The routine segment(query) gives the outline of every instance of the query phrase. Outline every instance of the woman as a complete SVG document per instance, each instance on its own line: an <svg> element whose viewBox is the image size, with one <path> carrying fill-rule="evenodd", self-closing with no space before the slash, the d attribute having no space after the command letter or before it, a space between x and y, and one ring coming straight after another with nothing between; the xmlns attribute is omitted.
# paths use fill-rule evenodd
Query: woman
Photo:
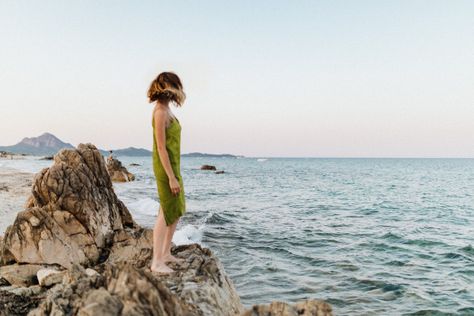
<svg viewBox="0 0 474 316"><path fill-rule="evenodd" d="M150 268L153 272L164 273L170 273L174 271L165 264L171 262L179 262L179 260L171 254L171 241L179 219L185 213L185 201L182 177L180 171L180 141L181 127L179 122L170 109L170 102L177 106L182 106L185 96L180 78L176 74L169 72L163 72L152 82L148 91L149 103L155 103L152 122L153 130L153 167L157 185L160 202L160 208L153 232L153 256Z"/></svg>

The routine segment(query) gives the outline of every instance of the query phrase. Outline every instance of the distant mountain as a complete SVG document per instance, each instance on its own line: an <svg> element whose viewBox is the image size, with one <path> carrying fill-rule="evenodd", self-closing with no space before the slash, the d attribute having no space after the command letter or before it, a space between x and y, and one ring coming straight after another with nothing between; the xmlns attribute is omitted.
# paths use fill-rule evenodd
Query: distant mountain
<svg viewBox="0 0 474 316"><path fill-rule="evenodd" d="M245 156L239 156L228 154L212 154L196 152L193 152L191 153L184 154L181 156L186 157L201 157L208 158L212 157L217 158L241 158Z"/></svg>
<svg viewBox="0 0 474 316"><path fill-rule="evenodd" d="M74 146L68 143L63 142L55 136L49 133L45 133L37 137L25 138L20 142L15 145L9 146L0 146L0 151L5 151L13 153L21 154L38 155L52 155L61 149L66 148L74 148Z"/></svg>
<svg viewBox="0 0 474 316"><path fill-rule="evenodd" d="M58 138L50 133L45 133L37 137L24 138L22 141L15 145L9 146L0 146L0 151L10 152L17 154L24 154L40 156L51 156L55 154L60 150L64 148L75 148L72 144L63 142ZM147 156L151 156L152 152L146 149L131 147L127 147L129 148L112 150L115 156L130 156L134 157ZM195 152L182 154L183 157L226 158L241 158L245 156L239 156L228 154L214 154ZM106 156L110 155L108 150L99 149L102 155Z"/></svg>
<svg viewBox="0 0 474 316"><path fill-rule="evenodd" d="M0 151L3 151L18 154L24 154L40 156L51 156L55 154L60 150L64 148L75 148L72 144L63 142L55 136L49 133L45 133L37 137L25 138L22 141L15 145L9 146L0 146ZM114 155L119 156L150 156L152 151L140 148L129 147L129 148L113 150ZM104 156L109 156L109 151L99 149Z"/></svg>

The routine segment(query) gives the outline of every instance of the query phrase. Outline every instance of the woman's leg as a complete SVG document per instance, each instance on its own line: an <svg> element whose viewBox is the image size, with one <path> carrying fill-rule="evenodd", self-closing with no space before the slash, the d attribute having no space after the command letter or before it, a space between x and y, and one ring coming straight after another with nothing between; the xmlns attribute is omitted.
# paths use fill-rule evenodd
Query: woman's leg
<svg viewBox="0 0 474 316"><path fill-rule="evenodd" d="M168 233L168 228L165 221L162 208L160 207L159 213L154 227L153 234L153 254L152 261L150 269L155 272L168 273L173 272L173 270L166 266L164 258L166 248L164 247L165 243L164 242Z"/></svg>
<svg viewBox="0 0 474 316"><path fill-rule="evenodd" d="M179 219L179 217L174 223L166 227L168 228L164 239L163 250L164 248L164 257L166 262L177 262L182 261L171 254L171 245L172 239L176 229Z"/></svg>

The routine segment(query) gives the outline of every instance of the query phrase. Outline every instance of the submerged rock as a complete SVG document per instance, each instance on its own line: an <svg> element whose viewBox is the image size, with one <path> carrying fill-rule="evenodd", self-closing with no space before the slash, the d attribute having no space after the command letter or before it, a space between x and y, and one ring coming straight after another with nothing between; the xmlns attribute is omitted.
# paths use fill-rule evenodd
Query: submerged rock
<svg viewBox="0 0 474 316"><path fill-rule="evenodd" d="M250 309L244 312L241 316L329 316L333 315L331 306L327 303L323 301L319 300L307 300L293 304L289 304L282 302L273 302L267 305L255 305Z"/></svg>
<svg viewBox="0 0 474 316"><path fill-rule="evenodd" d="M110 156L107 160L107 169L111 179L114 182L126 182L133 181L135 180L135 176L126 169L118 159L111 157Z"/></svg>

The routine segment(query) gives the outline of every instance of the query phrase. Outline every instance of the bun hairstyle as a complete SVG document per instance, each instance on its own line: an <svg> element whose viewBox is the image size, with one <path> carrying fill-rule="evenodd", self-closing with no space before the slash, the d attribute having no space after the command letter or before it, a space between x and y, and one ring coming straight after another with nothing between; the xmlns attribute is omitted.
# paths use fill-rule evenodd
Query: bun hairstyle
<svg viewBox="0 0 474 316"><path fill-rule="evenodd" d="M174 102L178 106L182 106L186 97L183 88L180 78L176 74L172 72L161 72L152 82L148 90L147 95L150 103L157 101L163 103Z"/></svg>

